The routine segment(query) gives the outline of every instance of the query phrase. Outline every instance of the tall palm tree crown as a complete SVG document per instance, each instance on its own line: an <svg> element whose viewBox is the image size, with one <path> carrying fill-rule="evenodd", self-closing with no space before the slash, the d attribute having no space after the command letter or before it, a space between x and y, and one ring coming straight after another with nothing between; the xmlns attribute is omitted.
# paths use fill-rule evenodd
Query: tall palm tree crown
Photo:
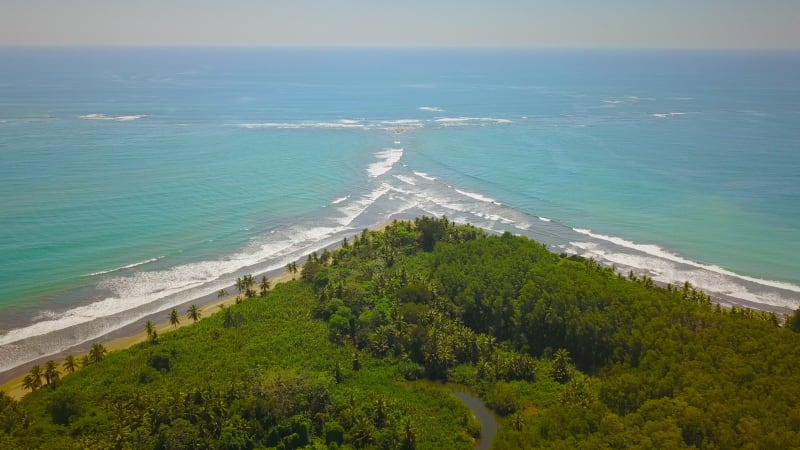
<svg viewBox="0 0 800 450"><path fill-rule="evenodd" d="M175 327L175 329L180 322L180 319L177 311L174 307L170 313L169 319L169 323Z"/></svg>
<svg viewBox="0 0 800 450"><path fill-rule="evenodd" d="M187 310L187 317L192 320L196 323L201 317L202 313L198 307L194 304L192 304Z"/></svg>

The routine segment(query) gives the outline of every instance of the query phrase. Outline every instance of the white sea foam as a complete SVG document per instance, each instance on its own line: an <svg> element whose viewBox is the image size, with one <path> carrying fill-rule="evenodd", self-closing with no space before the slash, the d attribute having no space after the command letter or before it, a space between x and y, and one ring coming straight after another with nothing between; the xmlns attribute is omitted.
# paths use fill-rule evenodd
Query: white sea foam
<svg viewBox="0 0 800 450"><path fill-rule="evenodd" d="M336 199L331 202L332 205L338 204L350 198L350 195L346 195L348 196L341 197Z"/></svg>
<svg viewBox="0 0 800 450"><path fill-rule="evenodd" d="M623 101L621 100L603 100L604 103L614 105L623 103Z"/></svg>
<svg viewBox="0 0 800 450"><path fill-rule="evenodd" d="M149 259L123 266L112 269L91 273L83 276L86 277L98 276L123 270L130 269L161 260L166 256L160 256L158 257Z"/></svg>
<svg viewBox="0 0 800 450"><path fill-rule="evenodd" d="M348 226L359 216L380 198L392 189L387 183L382 183L380 186L369 193L356 200L342 206L338 210L345 215L335 220L343 226Z"/></svg>
<svg viewBox="0 0 800 450"><path fill-rule="evenodd" d="M104 114L88 114L79 116L79 118L87 120L102 120L109 121L126 122L138 120L149 116L145 115L132 115L112 116Z"/></svg>
<svg viewBox="0 0 800 450"><path fill-rule="evenodd" d="M478 193L475 193L458 189L455 189L458 193L471 198L484 202L491 203L496 205L500 205L502 204L493 199L482 195Z"/></svg>
<svg viewBox="0 0 800 450"><path fill-rule="evenodd" d="M667 251L656 245L650 244L639 244L622 238L594 233L587 229L573 228L575 232L605 241L610 242L621 247L629 248L647 254L678 263L702 269L719 274L744 280L754 283L784 290L800 293L800 286L785 282L763 279L739 274L715 265L705 264L693 261L686 258Z"/></svg>
<svg viewBox="0 0 800 450"><path fill-rule="evenodd" d="M403 182L410 185L416 185L416 183L414 179L410 177L402 175L394 175L394 177Z"/></svg>
<svg viewBox="0 0 800 450"><path fill-rule="evenodd" d="M255 243L243 251L218 260L206 261L177 266L166 270L137 272L129 276L121 276L105 280L98 285L101 290L109 292L109 296L89 304L76 307L62 313L46 312L37 319L44 319L0 336L0 372L4 371L36 358L56 353L83 342L92 340L158 311L179 305L199 296L210 294L230 284L224 277L244 268L271 261L278 261L262 270L268 271L280 268L307 250L312 251L332 243L324 241L347 229L340 226L330 227L294 227L263 243ZM94 325L74 329L68 337L57 341L42 340L18 343L32 338L98 320ZM120 315L130 311L137 312L124 316Z"/></svg>
<svg viewBox="0 0 800 450"><path fill-rule="evenodd" d="M435 181L436 179L437 178L428 175L427 173L423 172L414 171L413 173L419 177L430 181Z"/></svg>
<svg viewBox="0 0 800 450"><path fill-rule="evenodd" d="M384 174L390 170L403 156L403 148L389 148L375 154L379 161L371 164L367 169L370 178L374 178Z"/></svg>
<svg viewBox="0 0 800 450"><path fill-rule="evenodd" d="M486 125L489 124L509 124L514 122L508 119L485 117L453 117L451 118L441 118L433 120L443 126L464 126L474 124Z"/></svg>
<svg viewBox="0 0 800 450"><path fill-rule="evenodd" d="M539 216L538 219L544 222L551 222L551 219L545 217Z"/></svg>
<svg viewBox="0 0 800 450"><path fill-rule="evenodd" d="M383 130L397 132L402 132L413 129L423 128L425 125L423 121L418 119L409 119L389 120L367 121L347 119L342 119L334 122L320 121L275 122L265 122L247 123L237 124L238 127L249 129L307 129L311 128L337 130L351 130L355 129L366 130Z"/></svg>
<svg viewBox="0 0 800 450"><path fill-rule="evenodd" d="M680 283L687 281L699 288L713 294L720 294L751 302L793 309L798 306L795 301L783 297L775 292L769 292L755 293L735 279L740 277L732 277L725 274L685 265L681 266L677 263L658 256L646 254L636 254L610 251L593 242L570 242L570 246L564 251L569 254L575 254L612 264L619 268L638 270L646 270L647 274L656 281L664 283Z"/></svg>
<svg viewBox="0 0 800 450"><path fill-rule="evenodd" d="M410 196L417 196L418 192L401 188L402 187L392 186L390 184L389 188L391 192L397 193ZM396 197L390 196L390 198L394 198Z"/></svg>
<svg viewBox="0 0 800 450"><path fill-rule="evenodd" d="M661 118L668 118L685 115L687 113L683 112L670 112L668 113L656 113L650 114L654 117Z"/></svg>
<svg viewBox="0 0 800 450"><path fill-rule="evenodd" d="M416 119L400 119L396 120L389 120L379 121L383 124L394 125L403 125L418 126L422 126L422 120Z"/></svg>
<svg viewBox="0 0 800 450"><path fill-rule="evenodd" d="M493 222L500 222L504 224L513 224L517 223L513 220L500 215L488 212L479 211L471 210L470 213L476 216L489 220Z"/></svg>
<svg viewBox="0 0 800 450"><path fill-rule="evenodd" d="M309 128L330 129L364 129L368 128L368 124L362 123L359 121L343 119L335 122L275 122L253 123L246 123L238 125L243 128L252 129L270 128L275 129L305 129Z"/></svg>
<svg viewBox="0 0 800 450"><path fill-rule="evenodd" d="M417 108L422 111L433 112L442 112L446 111L442 108L437 106L424 106Z"/></svg>

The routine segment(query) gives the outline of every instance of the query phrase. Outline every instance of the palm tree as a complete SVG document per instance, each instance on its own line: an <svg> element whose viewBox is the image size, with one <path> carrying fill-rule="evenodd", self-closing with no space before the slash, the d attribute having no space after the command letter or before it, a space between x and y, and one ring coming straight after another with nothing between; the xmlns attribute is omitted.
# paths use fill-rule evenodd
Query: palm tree
<svg viewBox="0 0 800 450"><path fill-rule="evenodd" d="M221 298L225 297L229 295L227 291L224 289L220 289L217 293L218 298Z"/></svg>
<svg viewBox="0 0 800 450"><path fill-rule="evenodd" d="M572 366L571 358L569 352L565 349L562 348L557 350L553 358L553 365L551 371L551 376L556 382L562 383L566 382L571 378Z"/></svg>
<svg viewBox="0 0 800 450"><path fill-rule="evenodd" d="M149 320L147 320L145 324L145 330L148 337L148 338L152 338L152 336L155 330L155 327L153 323Z"/></svg>
<svg viewBox="0 0 800 450"><path fill-rule="evenodd" d="M298 270L296 262L291 262L286 266L287 272L288 272L292 275L292 279L294 280Z"/></svg>
<svg viewBox="0 0 800 450"><path fill-rule="evenodd" d="M69 371L70 373L74 373L77 367L77 362L74 356L72 355L68 355L65 359L64 363L63 364L64 369Z"/></svg>
<svg viewBox="0 0 800 450"><path fill-rule="evenodd" d="M58 380L60 376L57 363L53 360L46 361L44 374L46 381L47 386L50 386L54 382Z"/></svg>
<svg viewBox="0 0 800 450"><path fill-rule="evenodd" d="M247 298L251 298L255 296L255 291L252 289L255 283L255 280L252 274L248 274L243 277L243 282L245 289L245 295Z"/></svg>
<svg viewBox="0 0 800 450"><path fill-rule="evenodd" d="M261 297L265 297L267 293L270 288L270 283L266 276L262 276L261 282L260 285L260 291Z"/></svg>
<svg viewBox="0 0 800 450"><path fill-rule="evenodd" d="M91 363L91 362L88 356L89 355L83 355L80 360L80 363L81 367L86 367L92 364Z"/></svg>
<svg viewBox="0 0 800 450"><path fill-rule="evenodd" d="M32 391L36 389L35 384L33 378L30 374L26 374L23 379L22 383L23 389L27 389Z"/></svg>
<svg viewBox="0 0 800 450"><path fill-rule="evenodd" d="M202 313L198 307L194 304L192 304L187 310L187 317L191 319L196 323L201 317Z"/></svg>
<svg viewBox="0 0 800 450"><path fill-rule="evenodd" d="M151 344L155 344L154 345L159 343L159 339L158 335L157 330L154 329L151 336L150 335L150 340Z"/></svg>
<svg viewBox="0 0 800 450"><path fill-rule="evenodd" d="M34 365L29 372L29 376L31 377L32 383L31 381L32 390L39 389L42 385L42 379L41 381L42 373L40 365Z"/></svg>
<svg viewBox="0 0 800 450"><path fill-rule="evenodd" d="M245 290L245 283L242 277L237 277L236 283L235 285L237 289L240 294Z"/></svg>
<svg viewBox="0 0 800 450"><path fill-rule="evenodd" d="M93 363L98 363L103 360L108 350L100 343L96 343L92 345L92 346L89 352L89 360Z"/></svg>
<svg viewBox="0 0 800 450"><path fill-rule="evenodd" d="M176 329L180 321L180 319L177 310L173 308L170 313L169 319L169 323L175 327Z"/></svg>

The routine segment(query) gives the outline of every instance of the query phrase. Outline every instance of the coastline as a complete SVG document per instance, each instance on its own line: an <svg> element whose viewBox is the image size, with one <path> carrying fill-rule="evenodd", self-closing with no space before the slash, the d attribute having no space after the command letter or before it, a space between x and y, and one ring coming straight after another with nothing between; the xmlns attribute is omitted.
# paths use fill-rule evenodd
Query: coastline
<svg viewBox="0 0 800 450"><path fill-rule="evenodd" d="M144 342L147 338L146 332L142 328L145 319L140 323L127 326L108 334L100 343L104 345L109 352L123 350L139 343ZM29 368L39 362L37 361L19 366L0 375L0 391L4 391L12 397L18 400L30 392L22 388L22 381ZM202 316L200 320L210 317L220 311L222 306L229 306L235 303L237 295L230 295L199 307ZM187 318L185 311L178 310L182 321L176 326L171 325L167 319L154 323L156 331L161 335L194 324L194 322ZM53 360L58 362L61 370L61 364L66 356L71 355L79 357L87 353L83 350L70 350L46 357L46 360ZM277 276L269 279L272 286L289 281L294 279L290 273L284 270ZM75 347L83 349L88 343L85 343ZM235 290L235 285L225 289L229 291ZM262 276L267 274L259 274L257 278ZM162 310L161 315L165 315Z"/></svg>
<svg viewBox="0 0 800 450"><path fill-rule="evenodd" d="M82 343L64 351L23 364L0 374L0 390L19 400L30 392L22 388L22 380L32 366L41 365L50 360L58 361L60 371L64 358L69 355L80 357L87 353L92 344L99 343L103 344L109 352L127 349L134 345L145 341L147 337L142 327L147 320L152 320L159 335L193 324L186 316L185 308L192 304L197 304L202 314L202 320L220 311L220 306L229 306L235 303L237 295L230 295L220 299L215 293L204 296L198 297L175 308L179 311L181 322L177 327L170 325L167 316L169 311L167 310L142 318L135 323L122 327L107 334L99 339ZM273 288L278 284L293 280L300 275L293 276L284 268L254 275L256 279L267 276ZM382 231L396 220L414 220L412 216L406 216L402 214L395 214L385 221L369 229L376 231ZM330 250L338 248L342 242L337 242L322 248ZM235 292L235 285L230 285L224 289L229 292ZM304 258L294 262L302 265Z"/></svg>
<svg viewBox="0 0 800 450"><path fill-rule="evenodd" d="M99 339L85 342L58 353L31 361L0 374L0 390L19 400L30 391L22 389L22 380L33 365L42 365L49 360L57 361L61 370L64 357L70 355L79 357L87 353L92 344L99 343L103 344L109 352L123 350L146 340L147 336L143 328L144 322L151 319L160 335L194 323L187 318L185 308L195 303L199 308L204 319L220 311L220 306L228 306L235 303L236 295L219 298L215 293L198 297L176 307L181 317L181 322L177 327L170 325L167 318L168 310L161 311L141 319L136 322L112 331ZM792 314L792 310L767 304L752 302L728 295L712 293L712 301L725 308L740 307L783 315ZM262 275L267 276L273 286L295 279L284 267L271 271L255 274L255 278L260 279ZM395 220L411 220L419 215L399 213L393 215L387 220L369 229L377 231L383 230ZM338 248L342 242L338 242L321 248L332 250ZM229 292L235 292L235 285L230 285L224 289ZM294 262L302 264L304 258ZM667 284L656 282L663 288Z"/></svg>

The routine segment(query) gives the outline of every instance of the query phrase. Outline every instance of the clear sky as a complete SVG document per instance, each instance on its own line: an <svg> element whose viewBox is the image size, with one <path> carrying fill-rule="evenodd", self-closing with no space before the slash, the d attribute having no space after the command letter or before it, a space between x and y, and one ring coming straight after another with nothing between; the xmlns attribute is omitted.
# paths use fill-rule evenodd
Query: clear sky
<svg viewBox="0 0 800 450"><path fill-rule="evenodd" d="M0 45L132 46L308 46L447 47L716 48L800 48L800 0L404 0L48 0L0 0Z"/></svg>

